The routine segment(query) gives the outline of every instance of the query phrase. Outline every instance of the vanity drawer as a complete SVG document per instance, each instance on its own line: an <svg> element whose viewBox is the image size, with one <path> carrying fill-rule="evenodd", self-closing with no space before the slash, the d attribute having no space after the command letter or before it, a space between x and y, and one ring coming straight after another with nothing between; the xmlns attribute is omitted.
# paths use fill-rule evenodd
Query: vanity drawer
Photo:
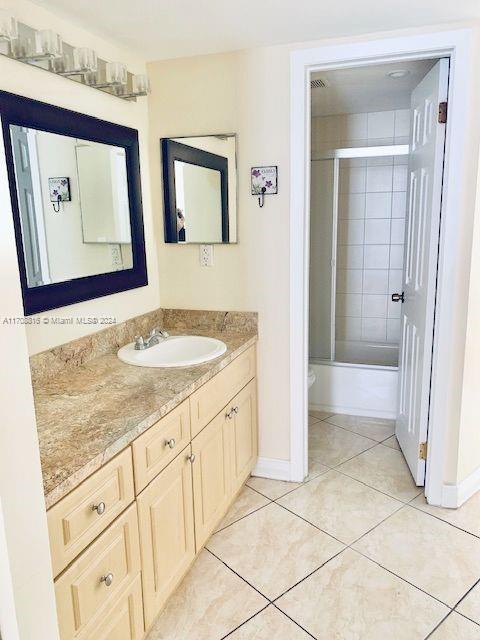
<svg viewBox="0 0 480 640"><path fill-rule="evenodd" d="M103 636L98 634L98 628L113 616L130 619L132 606L128 599L138 601L141 596L133 594L126 596L125 592L140 573L140 554L136 504L134 504L107 529L55 582L55 590L60 634L61 640L72 640L106 638L124 638L136 637L127 634L123 636L113 635L106 630Z"/></svg>
<svg viewBox="0 0 480 640"><path fill-rule="evenodd" d="M135 483L135 487L137 496L190 442L190 413L189 400L187 399L132 443Z"/></svg>
<svg viewBox="0 0 480 640"><path fill-rule="evenodd" d="M196 436L229 402L256 374L256 366L255 347L252 347L239 356L230 364L191 396L190 401L191 422L192 438Z"/></svg>
<svg viewBox="0 0 480 640"><path fill-rule="evenodd" d="M56 576L134 500L134 488L131 449L127 449L91 476L47 512L47 518L52 559L53 574Z"/></svg>

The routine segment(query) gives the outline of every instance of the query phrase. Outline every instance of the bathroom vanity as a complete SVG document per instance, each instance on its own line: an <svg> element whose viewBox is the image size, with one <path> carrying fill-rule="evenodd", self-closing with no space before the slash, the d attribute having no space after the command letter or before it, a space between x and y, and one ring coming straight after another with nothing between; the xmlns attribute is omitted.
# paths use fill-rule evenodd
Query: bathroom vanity
<svg viewBox="0 0 480 640"><path fill-rule="evenodd" d="M209 327L191 312L159 311L164 327L174 334L210 335L224 341L228 349L223 355L203 365L173 369L152 369L124 364L118 359L114 348L140 327L153 327L157 319L152 316L101 332L95 345L83 339L34 357L33 376L57 608L61 640L140 640L148 630L237 495L254 466L257 457L256 318L241 319L213 312L205 314L216 321ZM55 370L54 375L46 375L48 368Z"/></svg>

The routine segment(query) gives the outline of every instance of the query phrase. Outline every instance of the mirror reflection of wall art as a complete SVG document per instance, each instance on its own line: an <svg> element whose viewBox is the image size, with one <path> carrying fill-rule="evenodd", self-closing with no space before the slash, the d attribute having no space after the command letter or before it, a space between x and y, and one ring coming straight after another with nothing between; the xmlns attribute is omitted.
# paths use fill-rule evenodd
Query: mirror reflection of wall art
<svg viewBox="0 0 480 640"><path fill-rule="evenodd" d="M53 204L54 211L58 213L60 209L60 202L71 202L70 181L69 177L54 177L48 179L50 200Z"/></svg>
<svg viewBox="0 0 480 640"><path fill-rule="evenodd" d="M264 195L278 194L278 170L277 166L266 166L262 167L251 167L251 194L259 196L258 201L261 208L264 204Z"/></svg>

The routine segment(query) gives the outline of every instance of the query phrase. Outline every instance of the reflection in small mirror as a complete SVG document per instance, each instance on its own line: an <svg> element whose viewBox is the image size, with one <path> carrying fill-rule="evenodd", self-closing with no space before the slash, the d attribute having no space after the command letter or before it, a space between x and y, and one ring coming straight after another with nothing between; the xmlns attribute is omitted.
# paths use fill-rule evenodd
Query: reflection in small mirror
<svg viewBox="0 0 480 640"><path fill-rule="evenodd" d="M89 141L30 128L10 125L27 281L28 288L132 268L132 250L126 160L124 148Z"/></svg>
<svg viewBox="0 0 480 640"><path fill-rule="evenodd" d="M204 136L166 139L162 141L164 176L165 227L165 237L167 242L182 243L235 243L237 239L237 190L236 135L212 135Z"/></svg>

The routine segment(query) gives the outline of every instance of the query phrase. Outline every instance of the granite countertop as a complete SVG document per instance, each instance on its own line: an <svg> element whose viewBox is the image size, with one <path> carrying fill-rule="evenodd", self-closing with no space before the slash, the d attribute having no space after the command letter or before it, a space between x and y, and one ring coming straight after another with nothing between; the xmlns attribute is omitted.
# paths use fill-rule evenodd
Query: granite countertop
<svg viewBox="0 0 480 640"><path fill-rule="evenodd" d="M168 330L172 334L208 335L224 341L228 350L220 357L205 364L180 368L143 368L122 363L114 353L107 353L43 381L35 380L34 395L46 507L52 506L94 472L226 366L235 358L256 342L257 336L256 329L232 332L221 330L178 329Z"/></svg>

